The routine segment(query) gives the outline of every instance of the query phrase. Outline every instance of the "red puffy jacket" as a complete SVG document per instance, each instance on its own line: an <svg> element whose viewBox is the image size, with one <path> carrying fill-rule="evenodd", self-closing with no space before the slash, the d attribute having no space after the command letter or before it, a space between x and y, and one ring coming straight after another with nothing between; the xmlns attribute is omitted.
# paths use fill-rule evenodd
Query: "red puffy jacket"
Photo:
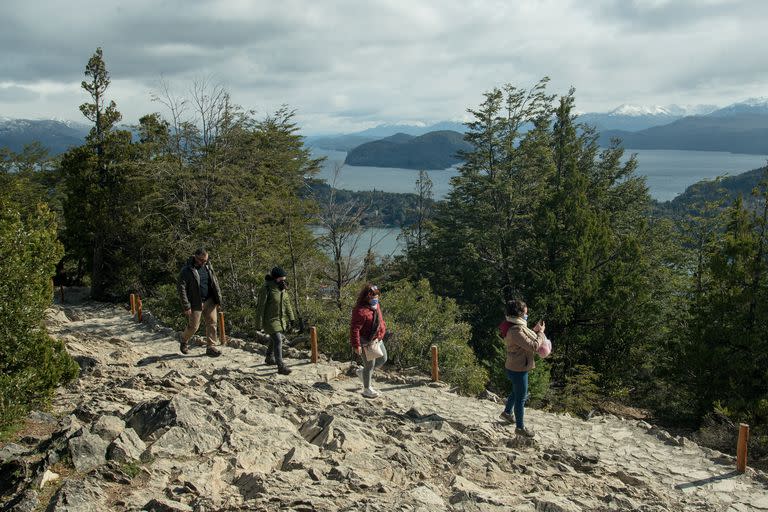
<svg viewBox="0 0 768 512"><path fill-rule="evenodd" d="M361 346L361 338L363 338L363 346L369 341L375 339L382 339L386 331L386 327L382 313L380 304L376 304L376 310L366 305L354 307L352 314L350 328L350 344L354 350ZM379 324L376 332L372 334L374 316L375 312L379 315Z"/></svg>

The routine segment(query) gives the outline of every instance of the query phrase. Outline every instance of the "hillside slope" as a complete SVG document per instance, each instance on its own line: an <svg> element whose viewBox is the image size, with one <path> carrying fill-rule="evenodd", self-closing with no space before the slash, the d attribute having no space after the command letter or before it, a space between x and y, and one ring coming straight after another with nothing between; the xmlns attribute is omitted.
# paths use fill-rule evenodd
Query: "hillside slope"
<svg viewBox="0 0 768 512"><path fill-rule="evenodd" d="M600 144L607 145L613 137L621 139L625 148L634 149L660 149L683 150L718 151L749 154L768 154L768 114L743 113L738 115L724 116L694 116L686 117L665 125L652 127L635 132L616 130L608 130L601 133Z"/></svg>
<svg viewBox="0 0 768 512"><path fill-rule="evenodd" d="M641 423L600 416L588 421L529 410L528 422L537 432L535 443L516 438L512 428L498 419L501 404L453 394L445 385L432 385L422 376L380 372L376 378L382 397L371 402L361 397L359 379L348 374L349 365L330 361L310 365L304 352L288 349L293 374L285 378L263 364L263 345L234 339L218 359L205 358L202 346L193 347L192 354L182 357L170 330L154 324L148 313L143 324L134 323L124 308L95 303L54 307L48 313L47 327L53 336L64 340L84 371L79 381L57 392L52 415L33 413L21 442L0 447L3 474L12 475L0 488L6 510L150 510L190 511L233 510L403 510L520 511L641 510L645 511L768 510L768 491L762 473L734 474L733 459Z"/></svg>

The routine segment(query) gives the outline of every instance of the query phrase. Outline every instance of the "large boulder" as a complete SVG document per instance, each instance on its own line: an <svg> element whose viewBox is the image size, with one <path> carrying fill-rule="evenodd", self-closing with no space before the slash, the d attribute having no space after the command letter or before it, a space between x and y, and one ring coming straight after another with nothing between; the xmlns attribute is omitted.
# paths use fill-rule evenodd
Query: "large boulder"
<svg viewBox="0 0 768 512"><path fill-rule="evenodd" d="M306 421L300 426L299 431L306 441L319 447L334 450L341 450L349 452L355 452L368 449L376 442L369 428L366 434L364 425L354 420L338 418L325 412L321 412L317 417Z"/></svg>
<svg viewBox="0 0 768 512"><path fill-rule="evenodd" d="M125 422L121 419L112 415L103 415L92 425L91 429L92 433L98 435L108 442L115 440L125 429Z"/></svg>
<svg viewBox="0 0 768 512"><path fill-rule="evenodd" d="M69 439L69 448L72 462L76 470L80 472L87 472L106 463L106 453L109 442L94 434L87 430L83 430L82 435Z"/></svg>
<svg viewBox="0 0 768 512"><path fill-rule="evenodd" d="M219 448L224 440L224 427L221 416L204 404L194 402L188 398L180 395L176 395L169 400L160 398L139 404L126 413L125 421L127 426L135 430L142 440L151 444L150 453L154 456L174 456L179 457L210 452Z"/></svg>
<svg viewBox="0 0 768 512"><path fill-rule="evenodd" d="M159 430L168 428L175 423L176 416L176 412L169 399L159 397L151 400L139 403L127 412L125 416L125 424L136 432L142 440L146 441Z"/></svg>
<svg viewBox="0 0 768 512"><path fill-rule="evenodd" d="M91 479L83 480L71 479L65 481L61 488L57 491L46 509L46 512L101 512L108 509L105 503L105 497L103 492L98 483Z"/></svg>
<svg viewBox="0 0 768 512"><path fill-rule="evenodd" d="M112 442L107 451L107 458L119 462L138 461L146 448L146 445L132 428L127 428Z"/></svg>

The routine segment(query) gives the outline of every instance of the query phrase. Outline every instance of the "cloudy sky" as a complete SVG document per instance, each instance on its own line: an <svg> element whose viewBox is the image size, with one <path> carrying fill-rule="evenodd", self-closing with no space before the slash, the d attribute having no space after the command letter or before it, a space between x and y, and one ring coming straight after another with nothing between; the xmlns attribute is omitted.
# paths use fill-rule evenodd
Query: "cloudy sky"
<svg viewBox="0 0 768 512"><path fill-rule="evenodd" d="M204 80L228 88L235 102L264 115L284 103L296 109L304 133L352 132L386 122L457 120L481 101L483 92L508 82L525 88L544 75L552 77L550 92L563 93L573 84L579 111L607 111L621 104L727 104L754 96L768 96L768 40L765 36L768 1L760 0L181 0L82 1L78 0L1 0L0 5L0 117L82 119L77 107L87 99L80 87L85 64L97 46L101 46L113 81L109 93L128 122L135 122L141 114L164 109L150 98L165 82L177 96L185 96L194 82Z"/></svg>

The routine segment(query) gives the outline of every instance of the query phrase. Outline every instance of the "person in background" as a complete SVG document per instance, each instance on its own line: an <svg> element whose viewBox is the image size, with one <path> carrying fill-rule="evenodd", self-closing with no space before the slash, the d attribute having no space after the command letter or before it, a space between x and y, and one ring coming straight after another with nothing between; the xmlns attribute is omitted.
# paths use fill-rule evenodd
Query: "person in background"
<svg viewBox="0 0 768 512"><path fill-rule="evenodd" d="M527 305L521 300L516 299L507 302L505 307L507 329L504 335L507 356L505 366L506 373L512 384L512 391L507 400L504 411L500 414L503 420L516 423L515 434L533 438L535 433L524 425L524 406L528 391L528 372L535 367L534 354L545 341L545 324L542 320L536 324L532 330L527 327L528 311Z"/></svg>
<svg viewBox="0 0 768 512"><path fill-rule="evenodd" d="M206 341L207 345L206 354L211 357L217 357L222 353L214 346L217 335L217 327L216 318L217 306L222 305L222 296L217 277L210 262L207 251L203 248L198 248L193 255L182 268L178 277L177 288L183 311L187 321L187 328L178 334L180 350L184 355L189 353L189 339L195 334L199 327L201 316L204 318L206 327Z"/></svg>
<svg viewBox="0 0 768 512"><path fill-rule="evenodd" d="M379 396L379 392L372 387L372 376L374 369L382 366L387 360L387 353L383 341L386 330L386 325L381 311L380 298L380 292L377 286L370 284L365 284L359 294L351 315L350 330L350 344L355 353L363 358L364 366L360 373L363 383L363 396L367 398L375 398ZM366 347L369 347L377 341L382 355L369 360L366 356Z"/></svg>
<svg viewBox="0 0 768 512"><path fill-rule="evenodd" d="M285 338L284 334L295 320L295 316L290 301L288 291L288 284L286 280L286 273L281 267L275 266L265 277L265 283L259 293L256 306L256 329L264 331L270 335L272 343L267 350L265 361L267 365L277 365L278 373L284 375L289 375L292 371L284 364L282 350L283 342Z"/></svg>

